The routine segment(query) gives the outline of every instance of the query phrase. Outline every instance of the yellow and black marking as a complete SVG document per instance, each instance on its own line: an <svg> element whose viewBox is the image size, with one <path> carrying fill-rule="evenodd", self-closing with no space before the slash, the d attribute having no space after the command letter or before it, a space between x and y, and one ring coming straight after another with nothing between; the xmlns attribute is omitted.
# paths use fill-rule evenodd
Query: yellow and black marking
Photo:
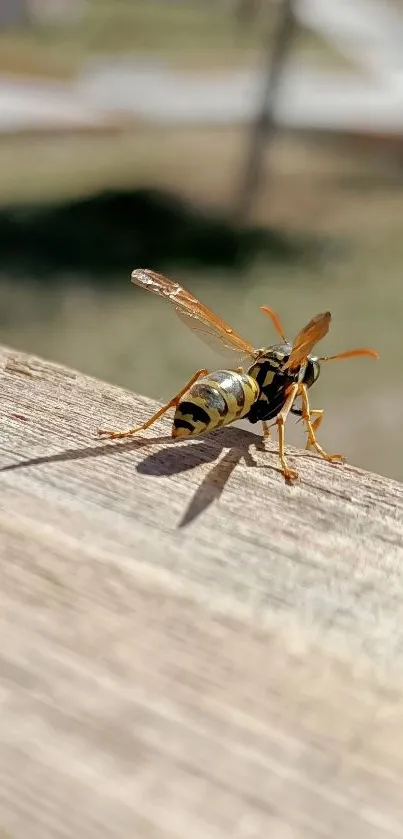
<svg viewBox="0 0 403 839"><path fill-rule="evenodd" d="M286 399L287 389L295 380L294 376L283 373L281 369L288 358L291 351L291 345L285 344L283 345L275 345L264 352L249 369L248 373L257 383L259 387L259 394L257 399L251 407L248 417L249 421L253 423L272 419L278 415L282 408Z"/></svg>
<svg viewBox="0 0 403 839"><path fill-rule="evenodd" d="M173 422L172 437L178 437L202 434L231 423L246 416L259 395L259 386L255 379L246 373L224 370L220 370L198 379L182 396L177 406Z"/></svg>
<svg viewBox="0 0 403 839"><path fill-rule="evenodd" d="M292 348L290 344L274 345L263 352L249 369L248 374L257 381L259 388L259 396L251 408L248 419L252 424L261 421L268 421L278 416L286 401L291 385L297 382L302 382L309 388L316 380L320 371L319 359L313 358L308 358L306 363L299 366L298 370L291 372L283 369L290 355ZM301 411L292 407L291 411L300 415Z"/></svg>

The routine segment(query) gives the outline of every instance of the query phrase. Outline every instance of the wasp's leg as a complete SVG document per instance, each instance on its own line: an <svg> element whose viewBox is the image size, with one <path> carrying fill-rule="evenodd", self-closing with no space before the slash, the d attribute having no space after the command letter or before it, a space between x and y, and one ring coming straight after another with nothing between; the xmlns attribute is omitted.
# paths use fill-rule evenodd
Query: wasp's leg
<svg viewBox="0 0 403 839"><path fill-rule="evenodd" d="M264 439L270 439L271 435L270 429L268 424L267 421L263 420L262 423L263 435Z"/></svg>
<svg viewBox="0 0 403 839"><path fill-rule="evenodd" d="M284 428L285 422L295 399L300 389L300 385L296 384L293 384L290 389L287 399L281 411L277 417L276 422L278 429L279 453L279 457L282 469L282 473L287 480L294 481L298 479L298 473L289 467L285 459L284 446Z"/></svg>
<svg viewBox="0 0 403 839"><path fill-rule="evenodd" d="M307 448L313 447L321 457L330 462L344 462L344 457L340 454L327 454L316 440L315 432L322 421L323 411L312 424L311 419L313 412L310 412L306 385L301 385L300 389L303 406L302 418L306 426L308 434L308 439Z"/></svg>
<svg viewBox="0 0 403 839"><path fill-rule="evenodd" d="M147 429L172 407L176 407L182 397L198 378L207 374L209 372L205 369L201 369L195 373L182 390L166 404L162 407L146 421L141 425L137 427L123 431L117 431L105 429L99 429L98 434L103 436L104 435L112 439L119 439L131 436L139 432Z"/></svg>
<svg viewBox="0 0 403 839"><path fill-rule="evenodd" d="M313 416L317 418L311 423L314 434L316 433L323 420L323 416L324 412L323 409L310 409L309 414L310 412L310 420ZM308 435L308 440L306 446L307 451L312 447L312 443L310 441ZM302 415L300 419L303 419Z"/></svg>
<svg viewBox="0 0 403 839"><path fill-rule="evenodd" d="M256 447L258 450L265 451L265 444L266 440L270 440L271 436L271 434L269 426L267 421L262 421L262 425L263 437L261 440L260 437L257 443L256 442Z"/></svg>

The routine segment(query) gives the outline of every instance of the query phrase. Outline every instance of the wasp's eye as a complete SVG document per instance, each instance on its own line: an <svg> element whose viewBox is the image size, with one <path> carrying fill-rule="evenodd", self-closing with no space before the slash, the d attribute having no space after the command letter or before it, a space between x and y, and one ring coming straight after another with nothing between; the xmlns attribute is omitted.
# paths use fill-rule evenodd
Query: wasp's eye
<svg viewBox="0 0 403 839"><path fill-rule="evenodd" d="M316 381L319 376L320 372L320 365L319 360L315 358L312 358L308 360L304 377L304 384L308 387L312 386Z"/></svg>

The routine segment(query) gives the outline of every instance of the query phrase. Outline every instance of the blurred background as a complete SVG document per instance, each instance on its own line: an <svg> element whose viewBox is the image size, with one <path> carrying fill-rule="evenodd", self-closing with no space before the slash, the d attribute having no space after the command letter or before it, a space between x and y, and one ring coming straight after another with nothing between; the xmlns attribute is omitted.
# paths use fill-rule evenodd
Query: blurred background
<svg viewBox="0 0 403 839"><path fill-rule="evenodd" d="M291 337L315 314L330 308L333 318L331 332L320 348L324 355L363 345L379 349L380 361L359 359L326 365L311 395L312 407L326 408L320 439L328 451L342 451L352 463L403 480L402 317L403 313L403 0L145 0L0 0L0 342L35 353L161 400L173 396L198 367L219 368L226 364L183 327L168 304L130 285L132 268L150 266L182 282L259 347L277 342L270 323L258 310L263 303L277 309ZM301 445L302 430L290 420L288 440Z"/></svg>

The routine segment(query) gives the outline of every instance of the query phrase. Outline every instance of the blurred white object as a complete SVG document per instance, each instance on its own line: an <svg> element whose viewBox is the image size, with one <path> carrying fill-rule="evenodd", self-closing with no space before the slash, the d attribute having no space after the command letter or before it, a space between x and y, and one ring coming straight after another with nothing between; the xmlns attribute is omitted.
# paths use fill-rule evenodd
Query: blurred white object
<svg viewBox="0 0 403 839"><path fill-rule="evenodd" d="M0 77L0 132L11 133L27 130L46 130L94 127L104 122L109 115L80 102L68 86L58 82L42 84L28 80L17 80L12 78Z"/></svg>
<svg viewBox="0 0 403 839"><path fill-rule="evenodd" d="M214 76L194 73L190 76L156 63L154 65L119 60L89 67L79 81L80 96L89 103L105 110L112 108L150 122L172 124L241 124L250 121L255 115L258 89L263 77L258 71L244 69ZM403 129L403 97L398 89L346 71L321 71L306 64L289 62L284 70L277 99L276 119L279 126L295 129L311 129L335 131L352 130L378 132L388 131L401 133Z"/></svg>
<svg viewBox="0 0 403 839"><path fill-rule="evenodd" d="M372 75L378 80L382 77L384 83L403 86L403 7L401 12L387 1L373 0L296 0L294 8L295 16L300 24L315 31L334 45L342 55Z"/></svg>

